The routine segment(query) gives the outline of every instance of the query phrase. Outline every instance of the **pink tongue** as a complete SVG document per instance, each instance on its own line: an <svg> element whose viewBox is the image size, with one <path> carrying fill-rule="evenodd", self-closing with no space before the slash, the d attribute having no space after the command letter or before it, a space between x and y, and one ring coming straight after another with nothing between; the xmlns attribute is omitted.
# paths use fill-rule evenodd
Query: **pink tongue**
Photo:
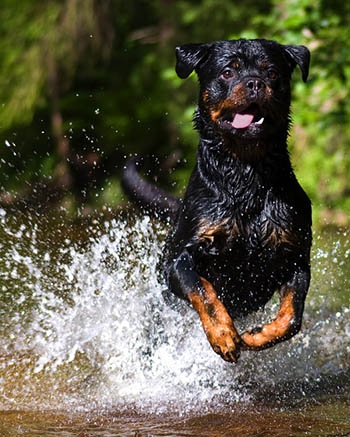
<svg viewBox="0 0 350 437"><path fill-rule="evenodd" d="M232 123L233 128L240 129L246 128L251 124L254 118L254 115L252 114L240 114L236 113Z"/></svg>

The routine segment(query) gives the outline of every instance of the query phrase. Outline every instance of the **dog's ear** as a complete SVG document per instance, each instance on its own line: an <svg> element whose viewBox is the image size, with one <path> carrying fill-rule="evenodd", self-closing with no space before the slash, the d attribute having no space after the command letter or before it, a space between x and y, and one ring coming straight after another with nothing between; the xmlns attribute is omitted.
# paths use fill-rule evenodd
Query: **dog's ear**
<svg viewBox="0 0 350 437"><path fill-rule="evenodd" d="M300 45L288 45L283 47L288 55L292 62L292 69L294 69L296 65L299 65L302 73L302 78L305 83L308 76L309 71L310 57L310 53L308 49L304 46Z"/></svg>
<svg viewBox="0 0 350 437"><path fill-rule="evenodd" d="M187 78L192 72L197 67L201 64L208 53L211 44L191 43L176 47L176 58L177 60L175 69L178 76L183 79Z"/></svg>

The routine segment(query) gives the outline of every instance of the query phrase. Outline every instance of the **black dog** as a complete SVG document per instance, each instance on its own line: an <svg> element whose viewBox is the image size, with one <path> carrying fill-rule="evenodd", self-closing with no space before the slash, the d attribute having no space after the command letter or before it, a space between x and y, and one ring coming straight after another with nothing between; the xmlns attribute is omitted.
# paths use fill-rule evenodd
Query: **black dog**
<svg viewBox="0 0 350 437"><path fill-rule="evenodd" d="M177 74L182 78L187 78L194 69L198 75L200 84L199 104L193 121L201 134L196 165L191 176L183 202L143 180L137 173L138 159L131 160L126 166L122 183L128 195L139 203L173 219L174 227L167 241L163 265L169 289L179 297L187 299L198 313L211 347L227 361L237 361L241 350L261 350L292 337L300 330L305 299L310 281L311 203L298 183L292 169L287 149L287 139L290 120L290 78L296 64L301 68L303 80L307 80L310 57L309 52L304 46L285 46L269 40L242 40L224 41L207 44L187 44L177 48ZM234 318L262 308L278 289L280 297L280 308L275 319L261 327L239 334L233 323Z"/></svg>

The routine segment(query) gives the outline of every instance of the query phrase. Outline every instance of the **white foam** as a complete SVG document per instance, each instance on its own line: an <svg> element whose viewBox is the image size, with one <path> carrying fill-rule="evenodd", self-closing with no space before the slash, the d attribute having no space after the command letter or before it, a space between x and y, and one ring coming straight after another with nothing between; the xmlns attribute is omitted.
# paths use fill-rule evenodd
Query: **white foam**
<svg viewBox="0 0 350 437"><path fill-rule="evenodd" d="M6 383L0 390L0 408L7 408L11 403L53 408L85 408L111 406L121 409L132 405L158 412L168 408L183 411L208 405L233 404L253 398L263 388L293 380L315 380L324 373L345 370L350 346L346 332L349 328L349 310L332 311L332 304L323 308L312 298L307 302L303 332L293 339L272 349L257 353L243 353L237 365L226 363L211 350L195 313L184 302L176 310L165 303L162 296L163 285L157 281L157 261L162 249L164 230L145 217L132 226L124 220L113 220L105 222L103 230L85 244L63 243L53 252L49 247L43 248L37 236L37 228L6 231L13 243L4 256L1 275L10 280L7 291L16 293L16 308L6 320L5 334L0 341L3 357L0 361L0 375ZM315 263L321 272L328 267L324 263L335 259L335 252L327 258L321 250L316 251ZM12 368L22 368L22 375L17 375L18 383L9 388L13 374ZM254 323L265 314L261 313L250 318L247 323ZM276 308L273 304L267 311L269 317ZM50 384L50 397L44 390L45 385ZM327 314L322 314L327 307Z"/></svg>

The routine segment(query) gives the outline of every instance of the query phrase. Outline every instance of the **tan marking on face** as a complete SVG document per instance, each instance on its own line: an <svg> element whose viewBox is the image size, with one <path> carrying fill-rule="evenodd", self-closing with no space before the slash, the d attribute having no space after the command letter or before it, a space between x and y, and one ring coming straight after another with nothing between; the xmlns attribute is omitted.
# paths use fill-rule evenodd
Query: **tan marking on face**
<svg viewBox="0 0 350 437"><path fill-rule="evenodd" d="M273 92L272 88L267 85L266 84L265 91L265 97L271 98L273 96Z"/></svg>
<svg viewBox="0 0 350 437"><path fill-rule="evenodd" d="M248 95L250 91L245 88L243 83L239 83L233 90L231 95L224 100L215 105L211 105L209 109L210 116L213 122L217 123L220 118L223 114L231 111L233 115L239 107L243 107L250 103ZM265 84L265 92L263 97L261 103L264 103L271 99L273 95L273 91L272 88Z"/></svg>
<svg viewBox="0 0 350 437"><path fill-rule="evenodd" d="M210 344L215 352L221 355L224 360L236 362L239 356L240 337L234 325L232 320L223 304L218 298L215 290L211 283L204 278L200 277L203 286L204 292L194 291L188 295L189 300L199 316L204 330Z"/></svg>
<svg viewBox="0 0 350 437"><path fill-rule="evenodd" d="M210 113L211 119L216 123L224 112L230 111L234 112L237 107L241 106L246 104L246 98L247 100L246 91L242 83L239 83L233 90L231 96L222 101L215 105L210 108Z"/></svg>
<svg viewBox="0 0 350 437"><path fill-rule="evenodd" d="M216 123L224 112L227 110L233 110L233 109L235 105L233 100L229 98L220 103L220 105L218 105L213 109L210 112L211 119Z"/></svg>
<svg viewBox="0 0 350 437"><path fill-rule="evenodd" d="M268 62L264 61L262 61L262 63L261 61L259 65L260 69L266 70L267 69L268 69L270 64Z"/></svg>

